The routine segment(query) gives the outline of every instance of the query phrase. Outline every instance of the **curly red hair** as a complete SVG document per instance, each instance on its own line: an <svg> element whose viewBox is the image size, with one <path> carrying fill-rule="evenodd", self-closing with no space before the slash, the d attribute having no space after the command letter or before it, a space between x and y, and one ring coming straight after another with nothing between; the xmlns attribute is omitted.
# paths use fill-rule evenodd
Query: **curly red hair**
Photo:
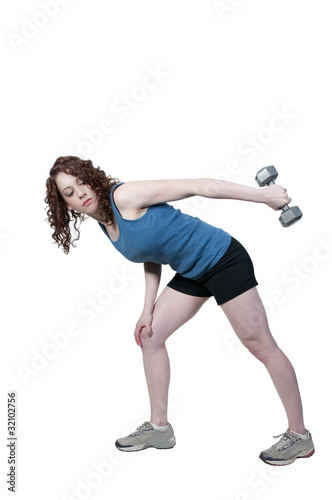
<svg viewBox="0 0 332 500"><path fill-rule="evenodd" d="M62 247L65 254L68 254L71 245L76 248L75 242L80 238L79 224L88 217L87 216L74 210L68 210L64 200L59 191L55 182L56 175L60 172L64 172L70 175L77 177L88 185L96 194L98 201L98 207L101 214L106 217L106 223L114 223L114 217L110 202L110 193L112 186L120 182L117 178L113 178L98 167L94 167L91 160L83 160L75 156L62 156L57 159L50 171L49 176L46 182L46 191L47 195L44 200L47 205L47 221L54 230L52 237L58 245L58 247ZM75 238L71 235L70 222L74 222L73 226L76 232Z"/></svg>

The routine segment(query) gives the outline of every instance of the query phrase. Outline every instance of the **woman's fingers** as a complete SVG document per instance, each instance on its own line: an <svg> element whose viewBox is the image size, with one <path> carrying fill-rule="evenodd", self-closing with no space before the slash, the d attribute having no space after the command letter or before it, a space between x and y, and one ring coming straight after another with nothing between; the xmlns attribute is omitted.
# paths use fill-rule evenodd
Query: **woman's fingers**
<svg viewBox="0 0 332 500"><path fill-rule="evenodd" d="M134 335L135 337L136 343L142 347L143 346L141 336L144 327L147 335L150 339L151 338L153 334L152 329L152 318L153 318L152 314L142 314L137 323L136 324Z"/></svg>
<svg viewBox="0 0 332 500"><path fill-rule="evenodd" d="M137 324L135 330L134 334L135 340L138 345L142 347L141 334L141 330L143 327L141 325Z"/></svg>
<svg viewBox="0 0 332 500"><path fill-rule="evenodd" d="M146 332L149 338L153 337L152 336L152 330L151 325L146 325L145 328L146 328Z"/></svg>
<svg viewBox="0 0 332 500"><path fill-rule="evenodd" d="M279 185L275 184L274 184L272 185L271 185L267 188L266 193L268 196L267 200L267 204L272 208L277 211L282 209L285 205L289 204L292 200L292 198L288 196L287 191L286 189Z"/></svg>

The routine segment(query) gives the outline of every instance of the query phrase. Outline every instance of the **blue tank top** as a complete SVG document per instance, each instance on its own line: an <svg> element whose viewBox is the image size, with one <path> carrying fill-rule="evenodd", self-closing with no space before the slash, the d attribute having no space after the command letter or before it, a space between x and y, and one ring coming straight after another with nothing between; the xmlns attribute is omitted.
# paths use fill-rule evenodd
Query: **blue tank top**
<svg viewBox="0 0 332 500"><path fill-rule="evenodd" d="M114 242L109 236L104 225L98 222L101 228L113 245L124 257L133 262L152 262L160 264L167 264L174 270L186 278L197 279L204 275L225 253L231 243L231 235L223 230L182 212L167 203L163 203L150 206L143 216L134 220L125 219L120 214L113 199L113 191L123 182L112 187L110 195L111 206L119 229L119 237Z"/></svg>

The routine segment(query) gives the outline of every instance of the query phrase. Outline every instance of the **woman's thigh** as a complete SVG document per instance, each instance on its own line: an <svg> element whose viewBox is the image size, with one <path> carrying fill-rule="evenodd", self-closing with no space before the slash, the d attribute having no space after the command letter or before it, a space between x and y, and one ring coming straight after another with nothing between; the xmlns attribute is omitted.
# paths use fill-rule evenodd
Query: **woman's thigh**
<svg viewBox="0 0 332 500"><path fill-rule="evenodd" d="M152 329L152 337L150 338L147 336L145 327L142 330L141 337L144 347L144 343L157 344L164 344L168 337L195 315L202 306L210 297L200 297L188 295L166 286L160 295L156 302L153 314Z"/></svg>
<svg viewBox="0 0 332 500"><path fill-rule="evenodd" d="M254 287L249 290L229 301L221 305L222 310L226 315L235 332L243 344L247 347L256 347L264 345L276 345L269 328L266 312L256 287Z"/></svg>

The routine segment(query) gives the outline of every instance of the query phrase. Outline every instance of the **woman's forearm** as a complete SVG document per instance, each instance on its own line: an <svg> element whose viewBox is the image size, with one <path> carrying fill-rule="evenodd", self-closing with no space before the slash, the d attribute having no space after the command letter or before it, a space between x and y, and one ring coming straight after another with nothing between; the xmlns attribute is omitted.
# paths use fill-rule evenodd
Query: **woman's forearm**
<svg viewBox="0 0 332 500"><path fill-rule="evenodd" d="M193 179L196 186L196 194L202 196L210 198L229 199L247 201L259 203L264 203L275 210L279 210L293 200L288 196L286 188L285 190L281 185L273 184L263 188L255 188L248 186L227 181L212 179Z"/></svg>
<svg viewBox="0 0 332 500"><path fill-rule="evenodd" d="M145 290L144 309L147 312L152 312L155 302L160 282L162 265L150 262L145 262L144 265L145 278L146 288Z"/></svg>
<svg viewBox="0 0 332 500"><path fill-rule="evenodd" d="M252 187L227 181L215 179L204 178L195 179L197 186L196 194L209 198L230 199L262 203L266 203L264 189Z"/></svg>

